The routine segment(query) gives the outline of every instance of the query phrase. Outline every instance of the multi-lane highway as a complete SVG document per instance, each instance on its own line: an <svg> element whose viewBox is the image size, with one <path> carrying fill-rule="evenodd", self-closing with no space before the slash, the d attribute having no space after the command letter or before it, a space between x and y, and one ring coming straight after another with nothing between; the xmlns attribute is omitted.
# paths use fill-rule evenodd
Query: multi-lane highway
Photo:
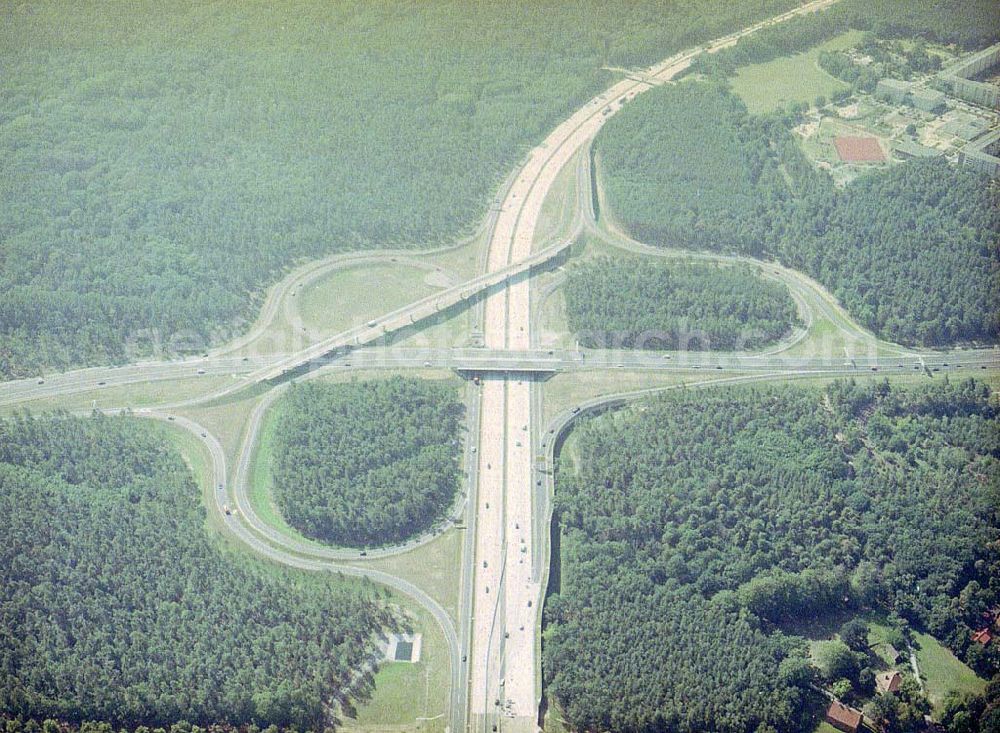
<svg viewBox="0 0 1000 733"><path fill-rule="evenodd" d="M355 264L388 255L343 255L319 262L277 286L268 297L257 325L245 337L200 358L81 370L0 385L0 406L76 393L164 380L228 377L185 403L197 405L254 385L268 391L255 405L245 429L234 476L227 480L224 450L207 429L177 414L172 422L202 437L212 457L217 491L215 507L228 530L261 555L290 566L363 576L396 589L429 610L443 630L451 660L450 730L535 730L541 691L538 630L548 561L547 528L550 516L551 472L538 473L537 456L547 455L550 468L555 437L577 415L649 392L603 398L571 408L546 429L541 428L542 380L553 373L592 370L711 372L711 384L781 378L879 372L900 373L979 370L1000 367L1000 354L992 349L936 354L883 348L846 316L826 291L799 273L768 264L771 274L790 284L807 322L815 309L853 340L871 346L862 352L803 355L788 343L767 353L645 352L632 349L574 350L540 348L532 324L531 274L566 250L583 226L596 233L588 196L580 195L579 211L569 234L534 251L539 213L560 171L584 151L606 121L628 100L684 70L698 53L715 51L762 27L827 6L836 0L817 1L694 50L683 52L621 81L581 107L534 149L507 182L499 204L483 223L487 243L480 275L302 349L259 356L249 350L297 287L333 267ZM249 499L248 476L264 413L289 381L335 370L448 368L483 378L469 388L466 497L457 499L452 516L465 515L466 527L457 623L415 583L365 566L355 551L328 548L284 534L260 519ZM388 336L445 310L466 305L478 308L483 348L417 349L385 346ZM405 550L429 539L425 536L405 545L368 551L369 559ZM645 245L618 237L618 245L645 250ZM146 416L167 419L165 412L145 411ZM236 509L231 515L222 509L230 500Z"/></svg>
<svg viewBox="0 0 1000 733"><path fill-rule="evenodd" d="M532 492L532 443L537 415L533 415L535 380L519 373L485 383L482 392L478 500L479 522L471 580L473 587L471 658L469 701L471 726L484 730L531 730L536 728L540 690L535 617L541 601L541 586L530 561L538 554L533 545L543 534L535 530L537 497ZM652 85L667 81L687 67L700 49L675 55L634 78L623 80L585 105L552 132L530 155L507 193L488 245L487 269L496 273L530 257L541 207L559 172L584 148L618 107ZM487 296L483 326L486 349L512 351L515 358L531 348L530 285L523 279ZM709 52L729 45L765 23L711 43ZM820 0L805 7L815 9L829 4L831 0ZM546 361L543 357L531 361L536 365Z"/></svg>

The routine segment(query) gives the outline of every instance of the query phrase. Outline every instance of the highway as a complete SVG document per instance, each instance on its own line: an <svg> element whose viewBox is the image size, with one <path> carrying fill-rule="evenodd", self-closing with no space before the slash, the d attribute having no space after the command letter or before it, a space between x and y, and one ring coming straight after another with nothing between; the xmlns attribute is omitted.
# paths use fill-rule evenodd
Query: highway
<svg viewBox="0 0 1000 733"><path fill-rule="evenodd" d="M584 228L601 236L610 236L596 227L587 194L569 234L533 251L541 207L560 171L589 144L605 122L629 99L685 70L698 53L717 50L764 26L832 4L836 0L817 0L798 9L668 59L619 82L585 104L550 133L511 176L481 228L487 239L481 275L301 349L261 355L251 349L297 289L334 268L382 260L392 253L339 255L312 264L280 282L268 296L256 325L243 337L202 357L172 361L148 361L115 368L91 368L0 385L0 407L35 400L165 380L227 377L228 382L175 405L196 406L256 385L266 390L249 416L232 479L227 478L225 455L219 441L199 424L166 408L136 411L142 417L166 420L199 436L212 456L214 483L226 488L216 493L215 507L227 530L261 556L292 567L364 577L394 588L428 610L443 630L451 660L450 731L535 731L541 692L539 629L549 554L547 530L551 515L553 449L557 436L577 417L659 391L647 390L590 400L560 414L551 426L541 427L542 380L555 373L586 371L711 372L712 380L692 376L687 386L877 372L898 373L970 372L1000 367L1000 352L992 348L941 353L869 348L863 353L793 354L790 343L763 353L649 352L623 348L576 350L540 348L533 323L532 272L561 256ZM466 521L457 623L416 584L364 565L364 560L404 552L433 538L433 532L403 545L370 549L362 559L357 550L327 547L283 534L258 517L249 498L249 472L265 412L294 379L307 379L338 370L359 372L378 369L445 368L486 378L467 387L466 496L458 496L450 517ZM391 335L455 306L477 308L483 336L482 348L418 349L385 345ZM800 273L766 263L766 268L793 288L807 321L814 308L861 344L875 344L873 337L855 324L827 292ZM662 256L640 242L625 241L625 247ZM547 469L539 473L537 455L546 455ZM235 510L231 515L222 510L230 500ZM623 245L617 232L613 244Z"/></svg>
<svg viewBox="0 0 1000 733"><path fill-rule="evenodd" d="M917 371L927 368L949 371L1000 367L1000 350L993 348L960 350L947 353L922 352L897 355L855 355L802 356L777 353L755 353L679 351L638 351L629 349L565 350L527 349L522 351L467 348L441 349L395 348L390 349L364 349L326 361L323 366L326 370L428 368L452 369L462 373L493 373L500 375L509 372L543 375L566 372L621 369L662 372L709 369L744 372L789 371L806 371L849 373L871 370L893 372L903 369Z"/></svg>
<svg viewBox="0 0 1000 733"><path fill-rule="evenodd" d="M546 373L623 368L648 371L673 371L689 369L723 369L729 371L813 370L849 373L872 368L889 371L927 367L946 371L1000 367L1000 350L995 348L963 349L946 352L900 350L898 355L869 353L846 357L841 353L811 356L790 355L772 351L742 353L686 351L645 351L630 349L575 350L530 348L514 350L480 348L428 349L397 347L365 347L357 350L313 360L309 376L325 370L356 369L444 368L464 372L513 371ZM210 357L183 361L155 362L113 368L103 367L78 370L48 377L43 380L25 379L4 383L0 392L0 406L11 406L30 401L137 384L197 377L230 376L243 389L247 384L245 377L254 367L238 357ZM194 405L217 397L220 393L214 391L184 404Z"/></svg>

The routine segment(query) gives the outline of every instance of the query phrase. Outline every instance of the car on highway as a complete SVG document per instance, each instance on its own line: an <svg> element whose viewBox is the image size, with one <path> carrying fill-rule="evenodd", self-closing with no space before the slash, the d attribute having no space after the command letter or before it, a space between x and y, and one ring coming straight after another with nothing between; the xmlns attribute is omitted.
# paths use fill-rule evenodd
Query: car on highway
<svg viewBox="0 0 1000 733"><path fill-rule="evenodd" d="M203 369L198 369L197 372L198 375L203 375L205 374L205 370Z"/></svg>
<svg viewBox="0 0 1000 733"><path fill-rule="evenodd" d="M37 382L38 385L43 385L44 383L44 379L39 379Z"/></svg>

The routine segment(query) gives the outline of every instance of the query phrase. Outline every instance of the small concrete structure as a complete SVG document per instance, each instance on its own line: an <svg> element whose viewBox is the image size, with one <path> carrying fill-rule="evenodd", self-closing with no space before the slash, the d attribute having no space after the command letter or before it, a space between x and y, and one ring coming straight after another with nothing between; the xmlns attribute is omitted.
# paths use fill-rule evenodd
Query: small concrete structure
<svg viewBox="0 0 1000 733"><path fill-rule="evenodd" d="M386 645L385 657L386 661L415 663L420 661L422 646L422 634L391 634Z"/></svg>

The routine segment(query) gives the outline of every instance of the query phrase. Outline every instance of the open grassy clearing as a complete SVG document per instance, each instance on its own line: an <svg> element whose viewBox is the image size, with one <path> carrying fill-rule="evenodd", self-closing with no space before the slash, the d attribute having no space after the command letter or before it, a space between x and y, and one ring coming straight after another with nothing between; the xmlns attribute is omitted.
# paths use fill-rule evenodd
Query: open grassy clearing
<svg viewBox="0 0 1000 733"><path fill-rule="evenodd" d="M407 263L387 261L342 265L313 280L308 280L289 289L274 315L257 338L235 352L247 356L298 351L318 341L362 324L406 305L414 300L430 295L451 283L455 276L445 271L419 267Z"/></svg>
<svg viewBox="0 0 1000 733"><path fill-rule="evenodd" d="M914 636L918 666L925 681L926 692L930 701L937 711L948 692L953 690L960 693L979 694L985 689L986 681L980 678L948 649L931 636L915 631Z"/></svg>
<svg viewBox="0 0 1000 733"><path fill-rule="evenodd" d="M468 346L473 310L466 306L460 304L426 319L411 327L398 331L392 337L390 344L408 348L444 349Z"/></svg>
<svg viewBox="0 0 1000 733"><path fill-rule="evenodd" d="M450 665L447 647L442 631L430 615L407 599L394 594L394 598L412 619L413 631L423 634L420 661L415 663L383 662L374 678L374 688L369 698L356 704L350 715L343 718L343 730L358 733L399 733L403 731L415 733L438 733L445 730L447 723L446 715L450 696Z"/></svg>
<svg viewBox="0 0 1000 733"><path fill-rule="evenodd" d="M229 376L206 376L201 377L154 381L101 388L16 403L0 407L0 414L26 409L36 412L48 410L61 409L73 411L86 410L92 407L103 408L138 408L169 404L206 394L231 385L234 379Z"/></svg>
<svg viewBox="0 0 1000 733"><path fill-rule="evenodd" d="M576 347L576 341L568 328L565 297L561 286L548 293L542 302L536 301L536 306L542 310L537 321L539 326L538 341L540 347L554 349L572 349Z"/></svg>
<svg viewBox="0 0 1000 733"><path fill-rule="evenodd" d="M377 569L408 580L417 585L442 606L457 623L458 617L457 610L462 547L466 529L450 528L432 540L411 550L383 558L375 558L362 562L347 563L355 566Z"/></svg>
<svg viewBox="0 0 1000 733"><path fill-rule="evenodd" d="M928 698L936 710L940 710L940 705L948 692L953 691L960 693L979 694L985 689L986 681L980 678L948 649L932 636L915 630L913 636L917 661ZM873 645L884 644L890 628L880 616L867 616L863 618L869 625L869 642ZM909 669L908 654L905 649L899 649L904 657L897 666L901 668Z"/></svg>
<svg viewBox="0 0 1000 733"><path fill-rule="evenodd" d="M259 398L248 399L207 406L197 406L177 409L175 412L190 419L203 426L210 433L217 438L223 448L231 478L241 448L243 436L253 409Z"/></svg>
<svg viewBox="0 0 1000 733"><path fill-rule="evenodd" d="M814 730L814 733L840 733L838 730L824 720L820 720L820 721Z"/></svg>
<svg viewBox="0 0 1000 733"><path fill-rule="evenodd" d="M603 395L652 388L678 385L686 381L694 381L710 377L701 371L654 372L622 369L582 371L555 375L544 383L544 402L542 426L546 426L558 413L586 400Z"/></svg>
<svg viewBox="0 0 1000 733"><path fill-rule="evenodd" d="M359 266L337 271L302 288L296 296L298 314L302 320L302 324L317 340L363 324L369 320L394 310L436 292L451 283L452 279L447 273L392 263Z"/></svg>
<svg viewBox="0 0 1000 733"><path fill-rule="evenodd" d="M786 107L791 103L804 102L811 105L819 94L827 98L835 92L849 88L849 85L833 77L818 66L817 61L821 52L846 49L854 45L861 39L861 31L852 31L837 36L805 53L779 58L766 63L746 66L739 69L731 82L732 88L743 100L750 112L756 114L769 112Z"/></svg>
<svg viewBox="0 0 1000 733"><path fill-rule="evenodd" d="M280 398L268 410L263 417L257 445L255 449L248 478L250 502L258 516L267 524L278 529L281 533L298 540L321 546L321 544L306 538L288 525L278 509L272 495L272 479L271 466L273 462L274 441L282 411Z"/></svg>
<svg viewBox="0 0 1000 733"><path fill-rule="evenodd" d="M484 229L460 246L450 248L441 252L418 255L420 260L434 265L462 279L470 279L479 274L482 254L488 243L489 229Z"/></svg>
<svg viewBox="0 0 1000 733"><path fill-rule="evenodd" d="M579 184L577 172L581 157L589 155L589 146L584 145L560 170L543 203L536 222L532 250L536 251L550 244L559 237L566 236L569 232L576 214L579 192Z"/></svg>

